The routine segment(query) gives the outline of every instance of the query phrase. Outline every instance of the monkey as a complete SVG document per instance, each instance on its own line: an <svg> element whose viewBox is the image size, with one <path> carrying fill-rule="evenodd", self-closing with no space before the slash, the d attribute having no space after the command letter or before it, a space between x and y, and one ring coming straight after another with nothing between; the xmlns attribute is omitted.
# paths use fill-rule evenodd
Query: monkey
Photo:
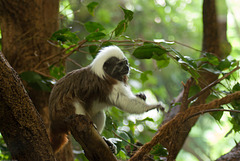
<svg viewBox="0 0 240 161"><path fill-rule="evenodd" d="M150 105L145 102L146 96L143 94L134 95L127 83L130 70L128 60L120 48L116 46L108 46L100 50L100 51L90 65L70 72L56 82L50 94L49 101L50 131L50 141L54 153L58 152L68 141L67 136L70 133L64 120L68 117L74 114L85 115L91 119L96 127L100 135L104 129L106 116L103 110L114 105L121 110L129 113L138 114L154 109L163 109L163 107L159 104Z"/></svg>

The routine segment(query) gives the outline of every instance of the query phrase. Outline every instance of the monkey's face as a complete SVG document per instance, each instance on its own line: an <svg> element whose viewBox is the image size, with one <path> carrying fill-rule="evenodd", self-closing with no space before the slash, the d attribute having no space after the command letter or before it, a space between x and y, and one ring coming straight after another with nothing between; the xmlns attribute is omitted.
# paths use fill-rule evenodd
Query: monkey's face
<svg viewBox="0 0 240 161"><path fill-rule="evenodd" d="M104 63L103 68L106 73L110 76L120 81L123 81L123 77L129 73L129 67L128 60L126 59L119 59L115 57L112 57L110 58Z"/></svg>

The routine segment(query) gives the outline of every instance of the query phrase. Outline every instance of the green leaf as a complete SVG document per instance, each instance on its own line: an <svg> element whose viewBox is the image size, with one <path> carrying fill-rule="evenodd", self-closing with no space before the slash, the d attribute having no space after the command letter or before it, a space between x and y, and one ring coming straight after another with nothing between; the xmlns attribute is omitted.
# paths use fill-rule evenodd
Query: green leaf
<svg viewBox="0 0 240 161"><path fill-rule="evenodd" d="M129 132L125 131L121 131L121 132L122 133L118 134L126 140L130 140L130 142L134 144L135 143L134 138Z"/></svg>
<svg viewBox="0 0 240 161"><path fill-rule="evenodd" d="M230 68L231 64L231 63L228 59L224 59L220 61L217 67L218 69L222 71L226 69Z"/></svg>
<svg viewBox="0 0 240 161"><path fill-rule="evenodd" d="M173 48L171 46L170 50L176 54L175 60L176 59L178 61L180 59L184 60L184 56L179 52Z"/></svg>
<svg viewBox="0 0 240 161"><path fill-rule="evenodd" d="M129 132L125 131L124 130L125 135L126 133L129 138L131 143L134 144L135 142L133 135Z"/></svg>
<svg viewBox="0 0 240 161"><path fill-rule="evenodd" d="M58 41L63 42L63 43L68 41L68 42L76 44L78 43L80 39L78 37L75 33L71 32L69 28L65 28L60 30L59 30L54 33L53 34L51 38L50 39L54 41Z"/></svg>
<svg viewBox="0 0 240 161"><path fill-rule="evenodd" d="M162 68L167 67L170 62L170 58L166 55L168 54L164 54L160 55L160 56L154 53L152 57L153 59L157 60L157 64L158 68Z"/></svg>
<svg viewBox="0 0 240 161"><path fill-rule="evenodd" d="M50 75L52 76L58 80L64 76L65 76L65 67L62 65L58 66L50 66L49 71L50 71Z"/></svg>
<svg viewBox="0 0 240 161"><path fill-rule="evenodd" d="M168 154L168 152L166 148L159 144L158 144L154 146L151 151L150 154L157 156L167 156Z"/></svg>
<svg viewBox="0 0 240 161"><path fill-rule="evenodd" d="M90 34L86 37L87 42L88 41L92 41L95 40L96 41L101 39L105 37L107 35L102 32L95 32Z"/></svg>
<svg viewBox="0 0 240 161"><path fill-rule="evenodd" d="M240 91L240 84L238 83L237 83L233 86L232 90L233 92Z"/></svg>
<svg viewBox="0 0 240 161"><path fill-rule="evenodd" d="M84 25L87 31L91 33L93 32L97 32L105 30L105 29L100 23L94 22L86 22Z"/></svg>
<svg viewBox="0 0 240 161"><path fill-rule="evenodd" d="M215 120L220 121L220 119L221 119L223 115L223 111L215 111L217 112L212 112L211 114L212 118L213 116ZM223 109L221 106L220 109Z"/></svg>
<svg viewBox="0 0 240 161"><path fill-rule="evenodd" d="M214 66L210 64L206 63L202 65L201 68L204 69L209 72L216 74L221 74L221 71L219 70Z"/></svg>
<svg viewBox="0 0 240 161"><path fill-rule="evenodd" d="M170 62L170 58L165 55L163 55L167 57L166 58L161 60L158 60L157 63L158 68L164 68L168 66Z"/></svg>
<svg viewBox="0 0 240 161"><path fill-rule="evenodd" d="M93 16L94 16L94 10L98 5L100 3L96 2L92 2L88 4L87 7L89 13Z"/></svg>
<svg viewBox="0 0 240 161"><path fill-rule="evenodd" d="M233 127L232 128L235 132L239 132L240 130L240 120L239 119L235 119L236 116L237 118L237 114L238 115L240 116L239 114L238 114L237 113L234 118L232 114L231 116L233 117L230 121L232 123Z"/></svg>
<svg viewBox="0 0 240 161"><path fill-rule="evenodd" d="M206 57L208 62L214 65L218 65L219 63L219 62L218 58L214 55L210 53L205 53L204 56Z"/></svg>
<svg viewBox="0 0 240 161"><path fill-rule="evenodd" d="M155 59L159 58L164 54L167 52L167 51L159 46L152 44L148 44L141 46L136 49L135 50L133 53L134 56L139 59L146 59L155 58Z"/></svg>
<svg viewBox="0 0 240 161"><path fill-rule="evenodd" d="M131 21L133 19L133 15L134 13L130 10L125 9L121 7L121 8L123 11L125 15L124 17L126 21Z"/></svg>
<svg viewBox="0 0 240 161"><path fill-rule="evenodd" d="M197 68L197 66L196 61L192 59L192 58L188 56L184 56L184 62L185 60L188 64L190 66L195 69Z"/></svg>
<svg viewBox="0 0 240 161"><path fill-rule="evenodd" d="M121 158L121 160L128 160L129 158L125 151L121 148L117 155L116 156L117 158Z"/></svg>
<svg viewBox="0 0 240 161"><path fill-rule="evenodd" d="M30 71L27 71L20 74L21 79L22 79L28 82L28 83L37 82L37 81L42 80L42 79L41 75L38 74L34 72Z"/></svg>
<svg viewBox="0 0 240 161"><path fill-rule="evenodd" d="M219 98L218 96L213 93L214 94L211 94L207 97L206 102L207 103L208 103Z"/></svg>
<svg viewBox="0 0 240 161"><path fill-rule="evenodd" d="M191 97L195 95L202 90L201 89L198 85L194 85L192 86L191 86L189 90L189 94L188 97Z"/></svg>
<svg viewBox="0 0 240 161"><path fill-rule="evenodd" d="M40 75L40 74L30 71L26 71L28 72L24 72L20 74L21 79L26 81L31 87L35 89L45 91L49 91L47 92L51 91L51 84L50 79Z"/></svg>
<svg viewBox="0 0 240 161"><path fill-rule="evenodd" d="M99 47L96 45L92 45L94 46L89 46L89 51L93 57L94 59L96 55L97 55Z"/></svg>
<svg viewBox="0 0 240 161"><path fill-rule="evenodd" d="M128 26L128 24L125 20L121 20L123 21L120 21L117 27L116 27L114 31L115 31L115 35L116 37L120 36L123 32L125 32Z"/></svg>
<svg viewBox="0 0 240 161"><path fill-rule="evenodd" d="M148 75L152 75L152 71L146 71L142 73L141 74L140 78L143 84L144 83L148 80Z"/></svg>

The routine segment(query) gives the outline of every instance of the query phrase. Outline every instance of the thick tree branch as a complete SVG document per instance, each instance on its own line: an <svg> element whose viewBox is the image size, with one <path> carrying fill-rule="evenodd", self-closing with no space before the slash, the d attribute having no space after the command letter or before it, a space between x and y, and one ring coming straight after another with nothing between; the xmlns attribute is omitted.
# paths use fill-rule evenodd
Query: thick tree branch
<svg viewBox="0 0 240 161"><path fill-rule="evenodd" d="M240 155L240 143L238 143L230 152L222 156L215 161L239 161Z"/></svg>
<svg viewBox="0 0 240 161"><path fill-rule="evenodd" d="M89 161L117 161L116 157L114 156L109 147L103 139L99 134L93 125L93 123L86 117L88 116L80 115L73 115L73 116L66 119L66 121L71 132L71 133L77 142L81 145L84 150L85 154Z"/></svg>
<svg viewBox="0 0 240 161"><path fill-rule="evenodd" d="M0 55L0 95L1 101L0 106L0 131L6 143L11 154L13 159L25 161L40 160L55 160L53 154L44 124L28 95L20 79L15 71L9 64L1 52Z"/></svg>
<svg viewBox="0 0 240 161"><path fill-rule="evenodd" d="M200 105L191 107L185 111L178 114L171 120L160 127L159 131L153 138L150 142L141 147L139 151L129 160L132 161L141 161L144 156L145 155L149 153L153 146L154 146L159 143L161 144L164 142L169 142L169 145L168 149L170 150L169 153L173 155L169 155L168 160L170 160L171 161L175 159L176 151L171 151L175 149L171 147L174 147L180 136L179 134L183 129L183 128L186 124L185 120L192 115L200 111L205 110L216 108L224 104L230 103L232 101L238 99L240 99L240 91L234 93L220 99L215 100L207 104Z"/></svg>

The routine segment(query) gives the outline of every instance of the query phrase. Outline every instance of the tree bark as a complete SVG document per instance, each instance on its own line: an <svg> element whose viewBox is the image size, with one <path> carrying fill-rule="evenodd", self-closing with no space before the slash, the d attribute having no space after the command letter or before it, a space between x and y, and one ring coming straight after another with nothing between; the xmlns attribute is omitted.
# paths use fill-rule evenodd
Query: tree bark
<svg viewBox="0 0 240 161"><path fill-rule="evenodd" d="M92 121L87 117L84 115L74 115L65 120L74 138L82 147L84 151L85 155L88 159L90 161L117 161L116 157L114 156L109 147L103 139L99 134L96 129L93 125ZM78 124L80 123L81 125Z"/></svg>
<svg viewBox="0 0 240 161"><path fill-rule="evenodd" d="M48 75L49 71L49 65L51 62L47 61L37 66L35 65L37 64L46 58L59 52L59 49L49 44L48 40L54 32L58 30L59 26L58 22L59 6L59 0L52 0L48 1L44 0L32 0L12 1L0 0L0 20L1 24L2 44L2 50L6 57L9 62L16 71L20 73L27 71L34 71L40 73L44 75ZM48 102L49 92L41 91L32 88L28 84L24 83L27 90L34 104L41 116L47 128L49 126L48 109ZM65 160L69 160L73 160L73 156L71 146L66 146L67 152L64 152L64 154L70 154L68 157L64 156L64 158L69 158ZM59 158L59 160L64 160L64 159Z"/></svg>
<svg viewBox="0 0 240 161"><path fill-rule="evenodd" d="M240 157L240 143L238 143L230 152L222 156L215 161L239 161Z"/></svg>
<svg viewBox="0 0 240 161"><path fill-rule="evenodd" d="M169 144L168 147L169 153L168 157L168 161L172 161L175 160L175 144L177 144L179 140L180 135L182 128L186 125L187 121L191 120L198 116L194 115L197 113L203 111L216 108L222 105L227 104L233 101L233 100L237 100L240 99L240 91L237 91L236 93L230 94L223 98L214 100L207 104L203 104L195 106L192 107L187 109L186 111L178 113L174 118L166 123L162 126L160 128L158 132L149 143L144 144L134 155L129 161L142 161L145 155L149 153L153 147L154 146L158 144L162 144L166 142L170 143Z"/></svg>
<svg viewBox="0 0 240 161"><path fill-rule="evenodd" d="M11 67L8 63L4 57L2 53L0 53L0 110L0 131L7 145L10 152L11 152L12 158L21 161L30 161L34 160L38 161L45 160L55 160L48 136L44 125L41 119L28 95L17 73Z"/></svg>
<svg viewBox="0 0 240 161"><path fill-rule="evenodd" d="M219 29L221 24L218 23L217 12L216 7L215 0L204 0L203 5L203 38L202 49L203 51L212 53L218 57L219 59L224 58L230 53L230 52L226 54L221 50L220 49L220 42L227 42L226 35L226 26L225 28L223 27L220 33L222 34L219 34L220 29ZM181 130L180 129L179 135L178 142L175 143L174 149L170 150L175 153L171 154L175 159L177 155L181 149L192 127L194 126L198 119L198 117L194 117L196 118L189 120ZM206 71L202 71L198 73L200 74L199 84L202 89L203 88L218 78L218 75ZM204 103L206 99L209 95L210 94L210 90L208 90L198 98L194 105L198 105ZM168 141L163 144L167 147L169 146L169 145ZM182 97L180 97L181 101ZM224 26L224 24L221 25ZM222 36L219 35L224 35Z"/></svg>
<svg viewBox="0 0 240 161"><path fill-rule="evenodd" d="M218 23L216 7L215 0L204 0L203 5L203 40L202 49L203 51L212 53L218 57L219 59L224 58L231 52L229 50L227 53L220 49L220 42L227 42L226 35L226 22L225 20L225 24L221 24ZM182 125L176 133L177 137L177 141L174 137L168 139L161 140L161 144L167 148L169 152L168 160L174 160L177 156L183 145L192 127L194 126L198 119L198 116L185 122L183 127ZM218 79L218 75L205 71L199 72L200 76L199 80L199 84L202 89L214 81ZM189 109L187 104L186 107L181 106L175 107L173 111L169 111L167 116L164 121L162 126L164 126L174 119L176 115ZM206 92L199 96L197 100L193 104L194 107L200 104L204 104L206 99L210 94L210 90L207 90ZM181 92L176 102L182 102L183 100L184 92ZM134 157L136 160L141 158ZM160 126L160 131L162 128ZM224 27L219 26L221 25ZM221 32L220 31L221 28Z"/></svg>

